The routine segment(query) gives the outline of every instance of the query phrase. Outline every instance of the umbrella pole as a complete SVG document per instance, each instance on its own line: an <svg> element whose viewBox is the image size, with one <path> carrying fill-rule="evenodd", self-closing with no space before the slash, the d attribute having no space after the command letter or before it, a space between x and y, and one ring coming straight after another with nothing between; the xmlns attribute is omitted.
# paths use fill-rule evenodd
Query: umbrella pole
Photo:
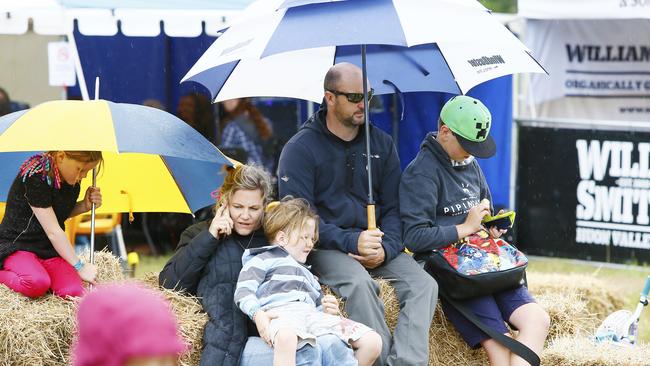
<svg viewBox="0 0 650 366"><path fill-rule="evenodd" d="M90 244L90 260L91 264L94 264L95 233L96 209L95 203L92 203L91 210L91 221ZM95 100L98 100L99 90L99 77L96 77L95 82ZM97 169L93 168L92 177L92 187L95 188L96 186L96 170Z"/></svg>
<svg viewBox="0 0 650 366"><path fill-rule="evenodd" d="M371 230L376 228L375 206L373 195L372 172L370 146L369 106L368 95L368 84L366 60L366 44L361 45L362 69L363 89L364 117L365 134L366 144L367 171L368 177L368 198L367 213L368 229Z"/></svg>
<svg viewBox="0 0 650 366"><path fill-rule="evenodd" d="M94 203L92 203L91 210L91 220L90 243L90 263L94 265L94 258L95 238L95 223L96 211L96 207ZM92 188L96 187L96 169L93 169L92 176Z"/></svg>

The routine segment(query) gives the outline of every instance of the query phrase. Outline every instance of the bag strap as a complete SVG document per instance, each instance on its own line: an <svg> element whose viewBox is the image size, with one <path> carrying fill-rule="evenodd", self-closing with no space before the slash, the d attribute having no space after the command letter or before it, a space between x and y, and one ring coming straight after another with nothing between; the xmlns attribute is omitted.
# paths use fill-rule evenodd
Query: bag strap
<svg viewBox="0 0 650 366"><path fill-rule="evenodd" d="M486 325L465 305L451 298L441 289L439 289L439 293L448 302L470 321L493 339L509 349L514 353L521 357L533 366L539 366L541 361L538 355L528 347L522 343L491 328Z"/></svg>

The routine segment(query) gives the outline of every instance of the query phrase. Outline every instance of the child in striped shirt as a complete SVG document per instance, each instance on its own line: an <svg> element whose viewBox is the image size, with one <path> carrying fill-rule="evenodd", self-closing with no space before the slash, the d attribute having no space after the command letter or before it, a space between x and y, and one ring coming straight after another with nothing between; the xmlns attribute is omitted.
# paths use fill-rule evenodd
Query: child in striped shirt
<svg viewBox="0 0 650 366"><path fill-rule="evenodd" d="M337 335L343 341L354 349L354 359L337 359L337 365L372 365L381 352L382 343L379 335L367 326L342 317L339 313L337 300L332 295L324 296L316 278L304 264L318 237L318 216L311 210L306 200L289 198L268 206L264 221L265 233L272 245L264 247L246 250L242 256L243 267L240 273L234 298L240 309L254 321L262 338L274 348L274 365L295 365L296 350L307 344L314 346L318 336L329 334Z"/></svg>

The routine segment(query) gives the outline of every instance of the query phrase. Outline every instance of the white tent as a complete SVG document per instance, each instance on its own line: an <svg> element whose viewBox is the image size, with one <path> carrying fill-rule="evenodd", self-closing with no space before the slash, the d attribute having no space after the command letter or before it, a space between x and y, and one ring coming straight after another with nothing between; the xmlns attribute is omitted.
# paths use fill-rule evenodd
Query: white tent
<svg viewBox="0 0 650 366"><path fill-rule="evenodd" d="M0 0L0 67L4 72L0 74L0 85L9 90L12 98L26 101L32 104L61 97L61 89L48 86L47 61L47 43L67 38L73 45L72 49L75 51L73 32L76 21L79 33L90 36L114 36L120 31L127 36L150 37L157 36L162 32L173 37L196 37L204 32L209 35L216 35L250 0L209 1L209 0L166 1L139 0L99 0L95 1L51 0ZM73 56L76 60L77 75L81 75L81 64L75 52ZM86 94L85 80L79 79L82 94Z"/></svg>
<svg viewBox="0 0 650 366"><path fill-rule="evenodd" d="M650 18L650 4L648 1L636 0L518 0L518 13L521 17L536 19L550 19L554 20L563 19L617 19Z"/></svg>
<svg viewBox="0 0 650 366"><path fill-rule="evenodd" d="M201 34L205 28L206 34L215 35L222 28L225 22L238 12L240 7L237 2L212 2L213 5L205 1L197 3L190 1L178 4L181 8L163 1L148 4L119 1L114 1L110 4L94 4L88 1L86 6L78 7L54 0L0 0L0 14L5 14L0 19L0 34L23 34L28 31L30 22L35 33L43 35L68 35L77 20L80 33L92 36L109 36L117 34L119 22L122 33L128 36L158 36L161 31L161 23L166 34L175 37L195 37Z"/></svg>

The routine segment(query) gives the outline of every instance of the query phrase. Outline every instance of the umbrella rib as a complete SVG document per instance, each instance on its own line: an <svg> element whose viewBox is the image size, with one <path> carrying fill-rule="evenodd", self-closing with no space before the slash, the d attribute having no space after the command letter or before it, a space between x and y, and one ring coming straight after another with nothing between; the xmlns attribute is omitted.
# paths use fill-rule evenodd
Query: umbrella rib
<svg viewBox="0 0 650 366"><path fill-rule="evenodd" d="M400 122L404 120L404 116L405 110L404 105L405 107L404 97L402 91L391 81L386 79L382 82L386 85L387 85L391 86L394 90L399 99L401 107L401 113Z"/></svg>
<svg viewBox="0 0 650 366"><path fill-rule="evenodd" d="M548 75L549 75L548 71L529 53L531 52L525 51L528 56L533 59L538 66Z"/></svg>
<svg viewBox="0 0 650 366"><path fill-rule="evenodd" d="M165 166L177 187L180 193L183 198L185 203L190 211L192 216L195 217L193 209L190 206L189 202L181 186L178 182L175 176L167 163L165 159L162 155L159 155L159 157Z"/></svg>
<svg viewBox="0 0 650 366"><path fill-rule="evenodd" d="M237 60L235 64L228 73L227 77L224 80L224 81L219 88L215 91L214 96L212 99L212 102L215 103L217 97L223 88L227 83L230 77L241 61L242 60Z"/></svg>
<svg viewBox="0 0 650 366"><path fill-rule="evenodd" d="M440 55L448 68L451 75L452 75L454 82L457 86L458 90L459 90L460 94L464 94L464 92L458 83L455 76L453 71L450 66L443 53L441 49L440 54Z"/></svg>

